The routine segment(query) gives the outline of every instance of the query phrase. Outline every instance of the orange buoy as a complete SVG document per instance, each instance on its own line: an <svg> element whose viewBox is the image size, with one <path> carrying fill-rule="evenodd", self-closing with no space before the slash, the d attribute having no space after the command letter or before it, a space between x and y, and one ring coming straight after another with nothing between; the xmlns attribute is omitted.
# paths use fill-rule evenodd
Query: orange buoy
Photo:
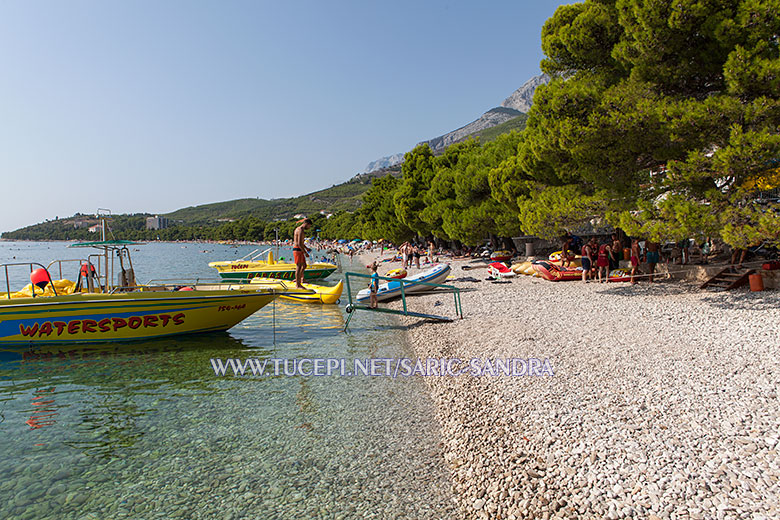
<svg viewBox="0 0 780 520"><path fill-rule="evenodd" d="M42 268L38 268L31 272L30 277L32 283L39 288L43 290L47 284L51 283L51 279L49 274L47 270Z"/></svg>
<svg viewBox="0 0 780 520"><path fill-rule="evenodd" d="M761 274L749 274L749 280L750 290L753 292L759 292L764 290L763 278Z"/></svg>
<svg viewBox="0 0 780 520"><path fill-rule="evenodd" d="M80 273L85 276L88 276L90 273L95 274L96 272L94 265L90 263L82 263L80 269Z"/></svg>
<svg viewBox="0 0 780 520"><path fill-rule="evenodd" d="M194 291L194 288L192 287L182 287L177 290L179 291Z"/></svg>

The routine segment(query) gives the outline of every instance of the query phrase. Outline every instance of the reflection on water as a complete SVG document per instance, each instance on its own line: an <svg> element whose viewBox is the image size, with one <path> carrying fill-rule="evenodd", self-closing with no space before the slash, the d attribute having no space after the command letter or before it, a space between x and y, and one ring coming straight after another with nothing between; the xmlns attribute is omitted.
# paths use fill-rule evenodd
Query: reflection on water
<svg viewBox="0 0 780 520"><path fill-rule="evenodd" d="M278 300L227 332L122 344L4 349L0 356L0 518L332 518L340 513L345 518L449 518L453 510L446 476L438 450L438 433L421 380L359 377L249 377L215 376L210 358L408 357L388 316L363 316L350 336L343 334L344 306L308 305ZM201 253L202 247L183 249L177 244L148 245L135 255L163 270L175 256L181 268L192 267L191 276L200 275L204 262L233 257L232 248L210 245L211 253ZM61 244L25 245L17 250L63 257ZM162 274L151 270L146 278Z"/></svg>
<svg viewBox="0 0 780 520"><path fill-rule="evenodd" d="M55 388L37 390L32 399L33 411L30 417L26 422L32 429L36 429L51 425L56 422L54 418L58 413L54 400L51 395Z"/></svg>

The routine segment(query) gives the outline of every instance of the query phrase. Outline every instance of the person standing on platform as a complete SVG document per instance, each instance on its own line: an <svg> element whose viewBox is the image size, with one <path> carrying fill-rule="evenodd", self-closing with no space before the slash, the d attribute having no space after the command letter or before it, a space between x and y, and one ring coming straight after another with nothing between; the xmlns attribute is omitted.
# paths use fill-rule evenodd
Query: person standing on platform
<svg viewBox="0 0 780 520"><path fill-rule="evenodd" d="M299 226L294 230L293 249L293 255L296 266L296 287L300 289L305 289L302 284L304 279L305 270L307 266L306 257L309 257L309 250L304 243L305 235L305 231L312 227L312 221L306 218L301 221Z"/></svg>

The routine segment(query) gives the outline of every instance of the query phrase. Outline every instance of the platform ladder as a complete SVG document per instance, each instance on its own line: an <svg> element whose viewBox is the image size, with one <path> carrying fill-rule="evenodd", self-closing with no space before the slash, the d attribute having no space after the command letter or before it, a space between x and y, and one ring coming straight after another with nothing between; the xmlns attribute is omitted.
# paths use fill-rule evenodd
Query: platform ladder
<svg viewBox="0 0 780 520"><path fill-rule="evenodd" d="M454 321L454 318L450 317L416 312L408 310L406 295L406 287L414 285L423 285L431 287L435 289L440 288L453 293L456 317L462 320L463 316L460 289L452 285L440 284L430 282L414 281L409 281L402 279L378 276L373 279L400 283L402 304L402 310L391 309L378 307L373 309L369 305L353 302L350 279L355 278L372 279L372 275L352 272L344 272L344 278L348 299L348 303L346 309L348 316L344 329L345 333L356 311L361 310L415 317L445 322Z"/></svg>

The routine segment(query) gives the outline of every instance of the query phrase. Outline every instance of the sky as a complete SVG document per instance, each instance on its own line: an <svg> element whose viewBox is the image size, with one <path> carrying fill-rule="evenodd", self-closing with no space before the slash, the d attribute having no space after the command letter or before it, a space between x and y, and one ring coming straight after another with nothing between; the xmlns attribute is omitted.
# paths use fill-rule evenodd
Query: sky
<svg viewBox="0 0 780 520"><path fill-rule="evenodd" d="M114 213L166 213L182 207L247 197L274 198L299 195L346 181L379 157L409 151L416 143L456 129L500 103L529 78L539 73L541 27L559 5L573 2L373 1L219 1L179 0L126 2L97 0L42 1L14 0L0 2L0 175L4 202L0 206L0 232L51 219L108 208Z"/></svg>

